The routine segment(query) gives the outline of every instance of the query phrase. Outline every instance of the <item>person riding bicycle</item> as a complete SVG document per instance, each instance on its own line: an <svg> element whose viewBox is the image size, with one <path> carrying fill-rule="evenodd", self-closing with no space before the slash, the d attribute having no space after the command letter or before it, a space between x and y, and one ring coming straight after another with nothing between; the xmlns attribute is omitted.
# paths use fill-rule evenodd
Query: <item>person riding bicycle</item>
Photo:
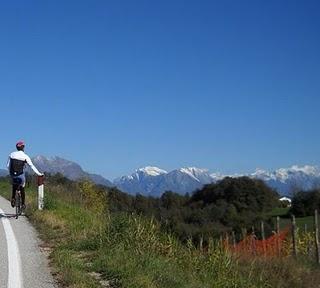
<svg viewBox="0 0 320 288"><path fill-rule="evenodd" d="M9 156L8 162L7 163L7 167L9 171L10 175L12 179L12 189L11 206L15 208L15 194L18 187L21 186L20 190L21 192L22 206L24 210L25 206L25 187L26 179L24 170L27 163L38 176L43 176L44 174L39 172L32 162L30 158L24 151L25 145L24 141L20 141L16 143L16 147L17 151L12 152Z"/></svg>

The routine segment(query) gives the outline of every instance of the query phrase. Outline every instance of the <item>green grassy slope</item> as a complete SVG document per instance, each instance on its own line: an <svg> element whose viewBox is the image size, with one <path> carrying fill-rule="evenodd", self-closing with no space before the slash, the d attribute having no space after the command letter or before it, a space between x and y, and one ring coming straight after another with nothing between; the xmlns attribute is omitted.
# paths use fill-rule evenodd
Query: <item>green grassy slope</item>
<svg viewBox="0 0 320 288"><path fill-rule="evenodd" d="M280 216L280 229L283 229L291 225L291 218L289 214L288 215L290 208L274 208L270 215L274 217L274 223L276 223L276 216ZM305 217L296 217L296 222L297 228L301 231L305 231L310 232L314 231L314 217L312 216L309 216Z"/></svg>

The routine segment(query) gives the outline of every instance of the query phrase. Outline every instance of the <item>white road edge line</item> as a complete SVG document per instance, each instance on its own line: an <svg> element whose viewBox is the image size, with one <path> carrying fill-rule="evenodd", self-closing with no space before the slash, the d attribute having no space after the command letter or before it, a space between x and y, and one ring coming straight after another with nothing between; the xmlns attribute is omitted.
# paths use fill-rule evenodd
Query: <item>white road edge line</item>
<svg viewBox="0 0 320 288"><path fill-rule="evenodd" d="M4 217L3 216L2 221L6 237L7 244L8 260L8 281L7 288L22 288L22 279L21 264L21 260L18 245L13 231L10 223L8 219ZM0 213L4 214L4 210L0 209Z"/></svg>

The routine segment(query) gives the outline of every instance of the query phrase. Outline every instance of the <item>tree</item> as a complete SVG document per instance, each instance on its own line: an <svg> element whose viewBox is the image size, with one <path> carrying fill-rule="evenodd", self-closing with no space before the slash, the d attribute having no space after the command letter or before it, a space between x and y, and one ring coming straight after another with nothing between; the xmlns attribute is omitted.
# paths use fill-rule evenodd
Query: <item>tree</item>
<svg viewBox="0 0 320 288"><path fill-rule="evenodd" d="M292 201L292 205L290 211L293 215L301 217L310 216L314 214L314 210L320 208L320 189L315 189L317 190L306 191L308 192L301 191L296 193L293 198Z"/></svg>

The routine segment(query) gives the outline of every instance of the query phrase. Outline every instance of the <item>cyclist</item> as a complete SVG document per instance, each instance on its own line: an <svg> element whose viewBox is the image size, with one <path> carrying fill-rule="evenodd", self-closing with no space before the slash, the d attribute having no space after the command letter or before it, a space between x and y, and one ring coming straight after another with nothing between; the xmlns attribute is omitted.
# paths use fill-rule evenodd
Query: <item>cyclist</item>
<svg viewBox="0 0 320 288"><path fill-rule="evenodd" d="M38 176L43 176L44 174L39 172L37 168L33 164L30 158L24 151L25 145L24 141L20 141L16 143L16 147L17 151L11 153L8 160L7 165L10 175L12 179L12 189L11 206L15 208L15 194L18 187L17 186L21 185L22 208L25 209L25 182L26 182L24 169L27 163Z"/></svg>

